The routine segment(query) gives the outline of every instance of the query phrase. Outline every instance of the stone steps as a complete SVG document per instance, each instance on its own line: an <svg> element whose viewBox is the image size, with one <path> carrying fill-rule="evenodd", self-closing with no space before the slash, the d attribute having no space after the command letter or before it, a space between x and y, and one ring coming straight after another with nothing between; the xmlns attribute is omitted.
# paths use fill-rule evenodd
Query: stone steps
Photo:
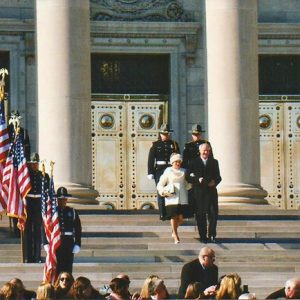
<svg viewBox="0 0 300 300"><path fill-rule="evenodd" d="M175 245L170 235L170 226L168 221L164 222L159 221L156 211L147 212L129 211L104 211L92 206L78 206L83 228L82 251L75 257L74 266L74 276L85 276L91 279L94 286L98 288L106 284L119 273L127 273L131 279L131 291L139 291L145 278L151 274L156 274L163 278L170 293L176 293L179 285L181 269L184 263L197 257L200 249L204 246L199 241L197 230L194 219L187 220L180 228L179 233L182 243ZM263 298L271 292L283 286L287 279L300 274L300 213L296 211L282 211L269 207L262 206L261 209L240 207L221 208L220 217L218 224L218 244L207 244L216 251L216 262L219 267L219 275L237 271L241 277L244 284L248 284L250 291L255 292L258 298ZM5 216L0 223L0 285L13 277L20 277L24 282L27 288L35 289L42 280L43 264L20 264L21 258L20 239L11 236L8 226L8 221Z"/></svg>

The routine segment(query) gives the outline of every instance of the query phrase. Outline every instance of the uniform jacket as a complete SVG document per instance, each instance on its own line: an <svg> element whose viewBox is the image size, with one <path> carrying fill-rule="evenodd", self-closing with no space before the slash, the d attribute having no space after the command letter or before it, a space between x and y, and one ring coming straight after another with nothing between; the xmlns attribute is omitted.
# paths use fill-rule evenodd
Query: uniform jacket
<svg viewBox="0 0 300 300"><path fill-rule="evenodd" d="M180 153L178 143L172 140L160 141L162 140L158 140L154 142L153 143L149 151L148 162L148 174L152 174L154 175L157 169L162 168L166 168L169 164L170 157L172 153ZM166 162L166 164L164 165L159 165L155 162L162 161Z"/></svg>
<svg viewBox="0 0 300 300"><path fill-rule="evenodd" d="M46 172L45 177L41 171L33 171L33 170L29 168L30 180L31 185L31 189L28 194L27 197L41 198L42 192L43 180L44 182L45 188L48 189L50 180L49 176Z"/></svg>
<svg viewBox="0 0 300 300"><path fill-rule="evenodd" d="M191 162L188 170L186 174L188 183L189 181L192 185L193 196L195 200L194 207L195 213L204 213L208 212L208 207L214 204L216 211L218 206L218 196L216 186L220 183L221 179L218 162L215 158L209 157L205 166L199 155L198 157ZM214 180L216 185L212 187L208 187L208 183L212 180ZM204 179L202 183L199 182L199 178L203 177Z"/></svg>
<svg viewBox="0 0 300 300"><path fill-rule="evenodd" d="M186 143L183 152L183 160L182 167L184 168L188 168L190 162L194 159L198 157L199 157L200 153L199 150L199 146L204 143L206 143L210 145L211 146L209 142L206 140L202 139L197 141L192 141L188 143ZM211 149L211 154L210 154L213 158L213 154Z"/></svg>
<svg viewBox="0 0 300 300"><path fill-rule="evenodd" d="M174 192L175 192L172 196L168 197L165 197L165 204L166 206L171 205L176 205L180 204L183 205L187 205L188 203L188 195L187 190L191 187L189 183L186 181L185 176L185 169L181 168L177 170L172 167L168 167L160 178L158 185L157 184L157 189L160 195L163 196L166 189L170 184L174 186Z"/></svg>
<svg viewBox="0 0 300 300"><path fill-rule="evenodd" d="M68 206L66 206L62 209L58 207L58 214L61 234L63 235L66 233L73 233L73 236L74 244L81 246L81 231L82 231L80 218L76 210L75 209ZM48 244L48 242L46 238L44 231L43 234L43 243L44 245Z"/></svg>
<svg viewBox="0 0 300 300"><path fill-rule="evenodd" d="M198 258L194 260L185 264L182 269L181 274L181 282L178 294L178 299L184 299L185 293L187 288L190 283L199 282L200 282L201 286L203 290L209 287L218 283L218 267L215 265L209 268L204 269L200 263L199 259Z"/></svg>

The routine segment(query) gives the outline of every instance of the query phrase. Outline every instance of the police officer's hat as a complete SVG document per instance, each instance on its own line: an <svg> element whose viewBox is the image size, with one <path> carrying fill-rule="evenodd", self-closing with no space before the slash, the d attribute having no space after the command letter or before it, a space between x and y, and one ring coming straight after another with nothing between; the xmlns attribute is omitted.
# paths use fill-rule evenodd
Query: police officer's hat
<svg viewBox="0 0 300 300"><path fill-rule="evenodd" d="M72 196L72 195L68 193L67 189L64 187L60 187L57 189L57 193L56 194L58 199L64 199Z"/></svg>
<svg viewBox="0 0 300 300"><path fill-rule="evenodd" d="M20 119L22 118L18 110L12 110L11 113L10 117L16 117Z"/></svg>
<svg viewBox="0 0 300 300"><path fill-rule="evenodd" d="M35 152L33 152L32 154L31 152L30 159L28 162L29 163L39 163L40 161L39 154Z"/></svg>
<svg viewBox="0 0 300 300"><path fill-rule="evenodd" d="M169 132L173 132L173 130L169 128L169 125L164 123L163 123L160 128L160 129L159 133L164 134L168 134Z"/></svg>
<svg viewBox="0 0 300 300"><path fill-rule="evenodd" d="M201 125L197 124L193 124L195 125L192 125L192 127L191 131L188 131L193 134L198 134L202 132L206 132L203 130L202 129Z"/></svg>

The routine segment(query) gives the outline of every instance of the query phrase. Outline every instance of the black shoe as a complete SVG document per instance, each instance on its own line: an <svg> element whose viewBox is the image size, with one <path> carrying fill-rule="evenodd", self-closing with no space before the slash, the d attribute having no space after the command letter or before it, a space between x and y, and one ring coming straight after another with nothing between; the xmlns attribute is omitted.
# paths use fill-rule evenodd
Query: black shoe
<svg viewBox="0 0 300 300"><path fill-rule="evenodd" d="M208 238L200 238L200 242L206 244L207 244L208 240Z"/></svg>
<svg viewBox="0 0 300 300"><path fill-rule="evenodd" d="M216 243L216 238L214 237L209 237L209 241L212 243Z"/></svg>

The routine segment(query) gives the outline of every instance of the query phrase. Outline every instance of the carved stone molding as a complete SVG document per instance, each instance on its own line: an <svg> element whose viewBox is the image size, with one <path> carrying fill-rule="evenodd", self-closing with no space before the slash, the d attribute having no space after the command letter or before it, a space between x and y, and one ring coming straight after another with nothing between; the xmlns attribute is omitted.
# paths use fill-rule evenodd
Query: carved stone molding
<svg viewBox="0 0 300 300"><path fill-rule="evenodd" d="M112 20L117 21L166 21L187 22L192 20L184 10L181 4L174 0L145 0L141 1L137 0L90 0L91 6L91 20L106 21Z"/></svg>

